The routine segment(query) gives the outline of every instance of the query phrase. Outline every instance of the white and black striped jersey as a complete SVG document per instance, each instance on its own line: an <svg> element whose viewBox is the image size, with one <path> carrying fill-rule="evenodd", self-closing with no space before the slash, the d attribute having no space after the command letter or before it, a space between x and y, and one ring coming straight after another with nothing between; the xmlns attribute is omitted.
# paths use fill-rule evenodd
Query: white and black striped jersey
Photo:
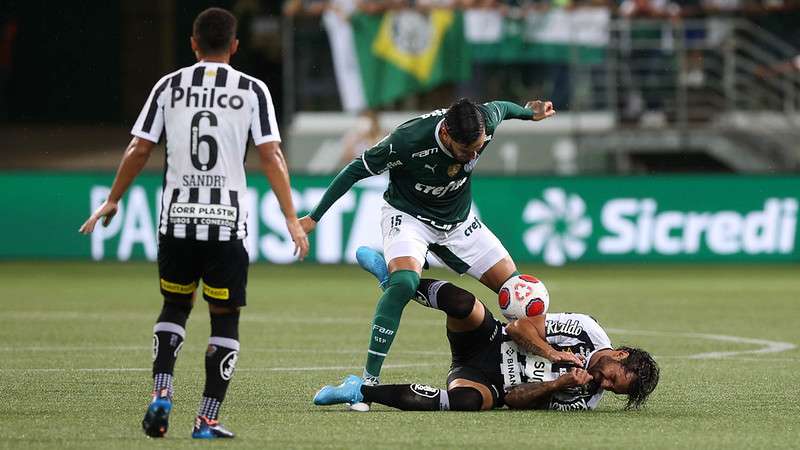
<svg viewBox="0 0 800 450"><path fill-rule="evenodd" d="M567 351L584 356L587 368L593 355L599 350L612 348L610 339L601 326L590 315L573 313L547 313L546 318L546 338L552 347L560 351ZM560 367L539 356L527 353L504 333L504 341L501 345L502 362L501 369L504 379L504 388L507 392L512 386L524 383L552 381L566 371L569 367ZM602 398L603 390L596 386L589 389L576 388L556 393L552 397L548 408L554 410L569 410L594 409Z"/></svg>
<svg viewBox="0 0 800 450"><path fill-rule="evenodd" d="M157 143L165 130L166 152L159 232L164 235L196 240L222 241L246 238L246 223L248 211L244 196L247 190L244 165L249 132L256 145L280 140L274 108L269 90L263 82L236 70L227 64L202 61L196 64L166 75L156 83L131 132L135 136Z"/></svg>

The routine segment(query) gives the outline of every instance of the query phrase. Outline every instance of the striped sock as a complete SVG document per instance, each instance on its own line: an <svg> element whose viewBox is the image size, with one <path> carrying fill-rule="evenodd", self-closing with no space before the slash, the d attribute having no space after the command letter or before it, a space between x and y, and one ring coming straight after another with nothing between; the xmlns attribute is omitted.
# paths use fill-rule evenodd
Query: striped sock
<svg viewBox="0 0 800 450"><path fill-rule="evenodd" d="M173 381L174 379L172 375L167 373L158 373L154 377L153 397L167 397L172 400L174 392L173 385Z"/></svg>
<svg viewBox="0 0 800 450"><path fill-rule="evenodd" d="M221 402L215 398L203 396L201 400L197 415L199 416L203 416L211 420L217 420L219 413Z"/></svg>

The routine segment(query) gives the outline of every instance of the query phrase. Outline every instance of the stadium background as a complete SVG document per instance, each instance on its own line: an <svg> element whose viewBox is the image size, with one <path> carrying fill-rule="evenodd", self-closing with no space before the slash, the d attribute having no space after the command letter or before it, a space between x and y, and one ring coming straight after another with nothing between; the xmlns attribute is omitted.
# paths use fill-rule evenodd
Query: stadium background
<svg viewBox="0 0 800 450"><path fill-rule="evenodd" d="M225 413L248 447L377 448L516 447L527 440L497 430L534 423L563 438L555 447L624 448L791 448L796 434L798 365L798 202L800 198L800 33L800 4L792 0L736 1L472 1L462 8L433 8L449 1L367 1L349 16L340 14L347 1L79 1L57 3L35 0L4 2L0 9L0 170L0 284L3 288L0 359L0 429L15 437L0 447L98 447L143 445L136 421L146 402L149 330L159 301L155 276L155 231L162 159L154 156L123 202L120 213L108 228L83 238L76 229L107 192L136 116L154 82L165 73L194 62L187 42L194 16L207 5L230 8L240 20L241 49L231 64L267 82L275 102L300 213L312 207L335 172L373 137L412 117L467 95L480 101L552 99L558 112L554 119L535 124L512 121L503 125L475 171L475 206L526 272L540 276L550 286L554 310L589 311L610 329L615 343L633 341L657 354L666 376L649 409L636 416L620 414L614 400L596 417L484 414L481 427L462 413L435 420L423 414L397 415L383 408L363 417L319 413L307 402L317 386L359 369L376 291L368 278L352 267L317 265L352 263L357 245L380 245L376 216L385 179L363 181L331 210L313 236L309 262L278 267L294 260L274 199L252 153L247 162L252 188L250 303L241 334L251 336ZM387 369L388 381L418 380L441 386L448 353L436 314L410 306ZM177 365L190 394L200 389L201 363L185 355ZM432 275L454 280L489 300L492 294L473 282L436 268ZM366 426L387 437L380 443L347 440ZM192 324L186 354L202 348L203 323ZM617 427L625 436L581 439ZM74 415L76 403L94 411ZM71 434L84 425L91 430L81 437ZM462 431L444 435L437 424ZM409 59L408 51L428 58Z"/></svg>

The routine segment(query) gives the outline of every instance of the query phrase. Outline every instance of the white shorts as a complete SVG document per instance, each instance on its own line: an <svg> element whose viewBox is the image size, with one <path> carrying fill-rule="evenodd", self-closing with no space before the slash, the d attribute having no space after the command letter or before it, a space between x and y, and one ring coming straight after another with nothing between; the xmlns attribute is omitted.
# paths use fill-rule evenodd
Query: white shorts
<svg viewBox="0 0 800 450"><path fill-rule="evenodd" d="M431 227L415 217L384 203L382 210L381 226L383 239L384 254L387 262L398 257L414 257L422 267L429 251L454 271L460 274L466 273L479 280L485 272L509 255L506 249L493 233L470 211L467 220L452 230L442 231Z"/></svg>

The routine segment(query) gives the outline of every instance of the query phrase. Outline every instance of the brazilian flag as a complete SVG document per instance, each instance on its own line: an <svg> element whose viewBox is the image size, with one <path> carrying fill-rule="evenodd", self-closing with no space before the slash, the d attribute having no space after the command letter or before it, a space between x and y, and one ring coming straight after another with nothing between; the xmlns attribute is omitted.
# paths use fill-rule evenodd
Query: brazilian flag
<svg viewBox="0 0 800 450"><path fill-rule="evenodd" d="M391 11L381 15L353 14L351 21L366 101L369 107L378 107L395 101L411 94L428 91L444 83L465 80L470 76L470 53L464 35L462 14L458 11L435 9L427 12L408 10Z"/></svg>

